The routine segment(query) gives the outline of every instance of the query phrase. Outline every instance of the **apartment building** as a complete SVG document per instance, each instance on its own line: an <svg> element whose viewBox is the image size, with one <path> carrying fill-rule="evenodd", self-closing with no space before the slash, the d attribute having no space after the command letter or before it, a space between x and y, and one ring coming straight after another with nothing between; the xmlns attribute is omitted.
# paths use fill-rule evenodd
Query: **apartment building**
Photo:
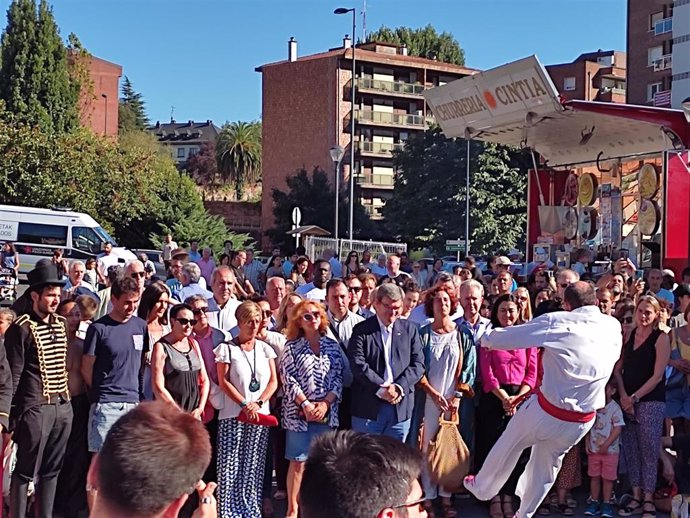
<svg viewBox="0 0 690 518"><path fill-rule="evenodd" d="M74 54L69 54L69 60L70 66L74 66L78 59L83 61L79 62L84 65L91 83L90 88L83 89L80 93L79 103L80 121L83 126L91 129L94 133L114 137L118 135L119 80L122 74L122 66L94 56L81 58Z"/></svg>
<svg viewBox="0 0 690 518"><path fill-rule="evenodd" d="M599 51L581 54L573 62L550 65L545 67L559 93L567 100L580 100L625 103L626 99L626 53L618 51Z"/></svg>
<svg viewBox="0 0 690 518"><path fill-rule="evenodd" d="M215 143L220 132L220 128L214 124L211 120L197 122L190 120L186 122L178 122L173 119L168 123L162 123L158 121L153 125L147 128L147 131L153 134L161 144L165 145L169 148L171 156L178 168L183 169L186 165L187 159L198 153L201 145L207 142L213 142Z"/></svg>
<svg viewBox="0 0 690 518"><path fill-rule="evenodd" d="M284 189L286 176L303 167L310 171L315 165L329 172L335 171L329 151L336 144L345 148L341 184L345 190L350 177L350 133L353 120L355 127L355 157L354 172L357 186L355 197L373 219L381 219L381 209L392 193L395 173L392 161L393 150L400 149L411 135L424 131L433 121L422 95L424 90L476 72L472 69L426 58L409 56L406 48L386 43L372 42L357 45L355 50L349 37L345 37L342 46L320 53L301 57L297 56L297 41L290 39L287 60L263 65L255 68L262 76L262 232L274 226L272 192L273 188ZM351 111L352 67L353 52L355 56L355 111Z"/></svg>
<svg viewBox="0 0 690 518"><path fill-rule="evenodd" d="M680 21L673 15L678 7L687 5L689 0L628 0L627 27L627 74L628 78L627 99L628 104L651 105L661 107L672 107L673 78L676 73L674 57L678 58L678 52L675 48L677 39L681 39L680 31L688 38L690 17L686 15L685 27L681 27ZM685 61L690 62L690 57L686 57ZM684 48L687 54L688 47Z"/></svg>

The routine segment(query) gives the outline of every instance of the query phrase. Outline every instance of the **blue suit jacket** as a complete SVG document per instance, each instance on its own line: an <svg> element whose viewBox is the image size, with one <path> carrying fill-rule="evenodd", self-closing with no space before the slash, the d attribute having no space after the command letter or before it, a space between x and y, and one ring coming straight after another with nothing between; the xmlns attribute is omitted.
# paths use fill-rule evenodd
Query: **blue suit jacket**
<svg viewBox="0 0 690 518"><path fill-rule="evenodd" d="M390 405L375 395L384 381L385 363L382 337L377 316L373 316L355 326L348 345L347 355L350 361L354 379L351 389L352 416L373 420L377 419L380 405ZM424 372L424 358L422 345L417 326L413 323L399 318L394 322L391 339L393 383L402 387L404 396L401 402L396 405L397 421L401 422L411 418L414 402L415 385L421 378Z"/></svg>

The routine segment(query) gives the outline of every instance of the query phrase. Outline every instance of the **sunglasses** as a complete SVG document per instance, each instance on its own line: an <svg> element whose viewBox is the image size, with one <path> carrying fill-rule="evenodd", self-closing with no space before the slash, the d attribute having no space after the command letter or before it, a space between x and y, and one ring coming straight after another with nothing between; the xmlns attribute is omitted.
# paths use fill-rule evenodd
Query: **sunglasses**
<svg viewBox="0 0 690 518"><path fill-rule="evenodd" d="M321 314L318 312L313 312L311 313L306 313L302 315L302 317L305 321L310 322L321 319Z"/></svg>
<svg viewBox="0 0 690 518"><path fill-rule="evenodd" d="M133 272L130 274L131 278L137 279L135 278L143 278L147 275L146 274L145 272Z"/></svg>
<svg viewBox="0 0 690 518"><path fill-rule="evenodd" d="M272 312L269 310L263 310L262 313L263 318L266 319L270 318L272 316Z"/></svg>
<svg viewBox="0 0 690 518"><path fill-rule="evenodd" d="M195 315L200 315L208 313L210 311L209 307L200 307L202 308L193 309L192 312Z"/></svg>
<svg viewBox="0 0 690 518"><path fill-rule="evenodd" d="M354 287L348 287L348 291L356 293L359 293L361 290L362 292L362 287L356 287L352 286Z"/></svg>
<svg viewBox="0 0 690 518"><path fill-rule="evenodd" d="M620 322L626 324L632 324L633 322L633 317L631 316L627 317L623 317L619 319Z"/></svg>
<svg viewBox="0 0 690 518"><path fill-rule="evenodd" d="M197 320L193 319L179 318L174 319L179 323L184 326L188 325L195 326L198 322Z"/></svg>
<svg viewBox="0 0 690 518"><path fill-rule="evenodd" d="M515 297L517 301L528 301L528 298L526 297Z"/></svg>

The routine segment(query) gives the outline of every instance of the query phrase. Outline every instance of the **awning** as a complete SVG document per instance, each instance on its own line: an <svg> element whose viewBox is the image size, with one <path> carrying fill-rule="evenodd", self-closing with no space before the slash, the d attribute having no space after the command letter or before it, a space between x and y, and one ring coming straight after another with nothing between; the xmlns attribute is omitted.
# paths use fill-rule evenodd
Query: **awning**
<svg viewBox="0 0 690 518"><path fill-rule="evenodd" d="M330 232L318 226L314 225L308 225L304 226L300 226L286 232L286 234L294 236L298 235L303 236L309 235L318 236L328 236L332 234Z"/></svg>
<svg viewBox="0 0 690 518"><path fill-rule="evenodd" d="M649 107L585 101L570 101L562 103L558 93L546 71L535 55L527 58L443 85L424 92L425 98L444 133L449 137L461 137L517 147L529 147L538 152L552 167L576 164L591 164L599 160L660 152L667 149L682 148L690 139L688 124L682 111Z"/></svg>

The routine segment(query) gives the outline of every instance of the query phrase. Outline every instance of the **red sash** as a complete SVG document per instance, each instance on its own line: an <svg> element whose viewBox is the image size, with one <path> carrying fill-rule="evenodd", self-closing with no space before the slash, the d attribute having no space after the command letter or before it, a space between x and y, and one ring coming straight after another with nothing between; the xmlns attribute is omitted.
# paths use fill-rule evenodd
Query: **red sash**
<svg viewBox="0 0 690 518"><path fill-rule="evenodd" d="M577 423L586 423L592 421L596 416L596 412L584 413L563 409L552 404L546 399L540 391L537 392L538 403L545 412L555 418L563 421Z"/></svg>

